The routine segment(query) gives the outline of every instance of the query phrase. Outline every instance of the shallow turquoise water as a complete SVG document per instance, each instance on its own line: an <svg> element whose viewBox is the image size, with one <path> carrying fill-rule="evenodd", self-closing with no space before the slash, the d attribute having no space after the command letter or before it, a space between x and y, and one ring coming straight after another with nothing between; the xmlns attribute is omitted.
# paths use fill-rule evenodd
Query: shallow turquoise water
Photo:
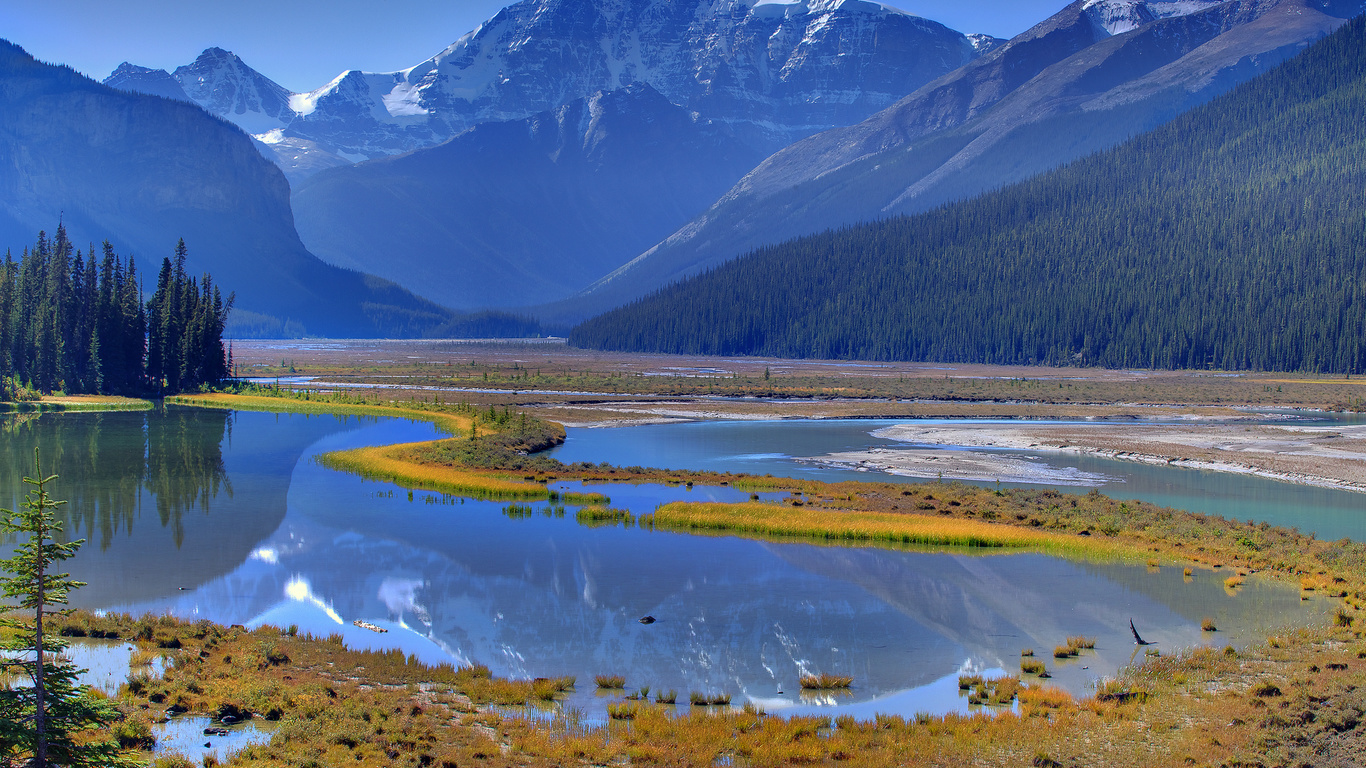
<svg viewBox="0 0 1366 768"><path fill-rule="evenodd" d="M884 473L820 467L799 459L873 447L895 449L907 446L869 433L907 420L795 420L760 422L723 421L625 427L609 429L569 429L567 442L551 454L567 463L585 461L697 470L734 471L825 480L870 480L917 483L925 481ZM1366 494L1300 485L1252 476L1056 453L1000 451L1038 464L1071 468L1108 479L1095 485L1101 492L1119 499L1136 499L1195 512L1298 528L1326 539L1366 540ZM1015 487L1052 487L1074 494L1091 488L1003 483ZM915 423L963 425L967 420L941 421L923 420Z"/></svg>

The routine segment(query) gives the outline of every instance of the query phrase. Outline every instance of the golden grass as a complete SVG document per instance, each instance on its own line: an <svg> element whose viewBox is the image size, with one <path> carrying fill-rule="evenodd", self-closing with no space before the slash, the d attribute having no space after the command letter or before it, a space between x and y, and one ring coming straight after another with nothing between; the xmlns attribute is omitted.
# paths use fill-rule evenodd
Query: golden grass
<svg viewBox="0 0 1366 768"><path fill-rule="evenodd" d="M815 539L841 543L886 543L937 546L1030 549L1049 551L1114 550L1108 543L1078 539L1044 531L958 518L940 518L927 515L798 508L773 503L751 502L730 504L709 502L675 502L660 506L653 514L642 516L640 524L645 527L679 531L709 531L727 534Z"/></svg>
<svg viewBox="0 0 1366 768"><path fill-rule="evenodd" d="M852 686L853 677L822 673L817 675L803 675L799 682L801 688L811 690L823 690L846 689Z"/></svg>
<svg viewBox="0 0 1366 768"><path fill-rule="evenodd" d="M0 412L91 412L114 411L139 411L152 409L155 405L149 400L108 395L47 395L36 401L4 402L0 404Z"/></svg>
<svg viewBox="0 0 1366 768"><path fill-rule="evenodd" d="M470 416L440 410L431 410L409 406L372 404L318 400L305 400L294 397L279 397L222 393L206 393L191 395L178 395L167 397L166 402L176 404L211 408L290 413L323 413L341 415L364 415L403 418L430 422L451 435L469 434L473 422Z"/></svg>
<svg viewBox="0 0 1366 768"><path fill-rule="evenodd" d="M625 685L625 677L620 675L596 675L595 680L598 689L615 690L624 689Z"/></svg>
<svg viewBox="0 0 1366 768"><path fill-rule="evenodd" d="M388 446L366 447L329 453L319 457L324 466L341 471L348 471L368 479L396 484L401 486L486 499L513 500L541 500L550 498L550 491L542 484L511 479L491 473L457 467L414 463L403 454L425 446L430 442L421 442Z"/></svg>

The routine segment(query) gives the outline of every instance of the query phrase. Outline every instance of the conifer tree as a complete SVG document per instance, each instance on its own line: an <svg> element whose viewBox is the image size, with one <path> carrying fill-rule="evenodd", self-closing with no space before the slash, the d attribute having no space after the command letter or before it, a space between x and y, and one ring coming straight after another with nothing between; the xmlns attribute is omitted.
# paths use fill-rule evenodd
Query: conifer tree
<svg viewBox="0 0 1366 768"><path fill-rule="evenodd" d="M155 293L145 305L134 259L122 260L106 240L98 260L93 245L88 253L73 250L62 226L52 241L41 231L33 249L26 249L17 265L9 256L0 270L0 388L26 386L40 392L103 393L142 394L178 390L220 380L228 374L222 337L233 296L225 301L207 273L197 281L185 275L187 251L183 240L177 244L174 260L164 258ZM10 399L14 391L0 393Z"/></svg>
<svg viewBox="0 0 1366 768"><path fill-rule="evenodd" d="M63 525L53 512L64 503L52 499L47 488L56 476L44 477L35 448L35 477L23 479L31 488L17 513L0 509L0 532L20 537L14 556L0 561L0 583L4 597L18 602L3 608L31 614L33 619L6 617L2 624L14 630L14 638L2 647L11 654L0 664L27 677L33 685L0 691L0 714L6 715L0 728L0 757L8 762L25 761L33 768L131 765L113 740L77 740L77 733L106 726L118 716L111 705L90 696L88 687L77 684L78 669L53 657L67 646L58 636L45 630L44 621L55 606L66 605L71 591L85 585L54 569L73 556L84 541L62 542Z"/></svg>

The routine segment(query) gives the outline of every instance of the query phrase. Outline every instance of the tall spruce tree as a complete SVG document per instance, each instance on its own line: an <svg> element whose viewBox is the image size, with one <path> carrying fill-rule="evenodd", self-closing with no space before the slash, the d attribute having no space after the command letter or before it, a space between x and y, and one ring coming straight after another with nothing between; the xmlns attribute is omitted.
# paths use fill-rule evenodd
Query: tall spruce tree
<svg viewBox="0 0 1366 768"><path fill-rule="evenodd" d="M37 242L16 264L9 255L0 270L0 388L5 399L13 398L19 386L42 392L143 394L176 391L222 380L228 372L222 337L233 296L223 299L208 273L198 280L186 276L187 249L182 239L176 246L174 259L164 258L155 293L145 305L134 260L120 258L106 240L97 259L93 245L87 254L72 250L65 228L59 225L55 239L40 232Z"/></svg>

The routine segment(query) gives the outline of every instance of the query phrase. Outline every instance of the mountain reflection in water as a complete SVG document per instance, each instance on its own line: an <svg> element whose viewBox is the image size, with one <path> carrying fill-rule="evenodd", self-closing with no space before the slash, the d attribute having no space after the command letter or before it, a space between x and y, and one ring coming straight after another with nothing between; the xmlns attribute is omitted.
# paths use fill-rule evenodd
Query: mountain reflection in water
<svg viewBox="0 0 1366 768"><path fill-rule="evenodd" d="M577 525L573 510L509 520L501 504L407 491L325 469L311 457L340 448L432 438L431 426L400 421L165 408L150 413L58 414L12 422L0 450L5 493L13 493L37 444L48 467L62 475L56 496L70 499L73 534L92 538L70 570L91 585L74 594L82 607L162 612L229 623L290 625L318 635L341 633L353 647L396 647L429 661L482 662L503 676L577 676L580 685L568 703L599 716L606 700L594 695L594 674L625 674L628 686L731 694L775 710L936 711L966 708L950 679L960 671L1017 670L1020 649L1033 646L1061 684L1077 693L1133 658L1129 618L1165 651L1201 642L1244 642L1322 609L1320 601L1301 602L1297 590L1250 581L1236 596L1223 590L1219 573L1203 571L1186 581L1178 569L1072 562L1037 554L991 554L830 547ZM726 488L613 485L602 490L638 515L672 499L743 500L749 495ZM849 697L802 699L797 678L808 671L850 675L856 683ZM1071 662L1053 662L1050 649L1076 633L1098 637L1097 650ZM1217 638L1202 635L1198 622L1205 615L1217 618ZM357 618L391 629L382 636L351 625ZM646 627L636 620L647 613L659 621Z"/></svg>

